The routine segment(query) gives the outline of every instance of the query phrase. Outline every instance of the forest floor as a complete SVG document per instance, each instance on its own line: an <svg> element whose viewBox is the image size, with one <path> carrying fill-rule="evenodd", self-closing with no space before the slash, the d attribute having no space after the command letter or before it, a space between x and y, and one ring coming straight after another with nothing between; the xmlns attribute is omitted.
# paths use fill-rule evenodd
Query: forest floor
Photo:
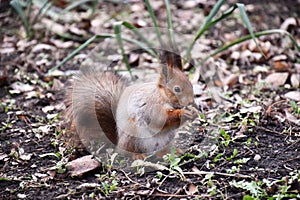
<svg viewBox="0 0 300 200"><path fill-rule="evenodd" d="M26 39L24 28L18 15L6 2L0 1L0 183L0 199L157 199L247 199L300 199L300 53L286 35L275 34L261 37L257 41L265 55L263 56L253 41L246 41L236 45L210 59L205 63L200 74L190 72L191 78L196 89L196 100L203 114L194 125L186 130L192 139L186 148L187 154L179 159L169 156L164 162L164 170L138 171L121 169L112 165L101 166L74 178L65 165L90 153L73 149L61 136L66 132L63 119L65 89L69 86L72 73L78 71L83 61L96 46L96 42L90 45L68 62L51 73L47 73L88 38L96 34L113 33L113 23L117 21L128 21L140 28L151 27L152 23L144 3L137 1L130 1L126 4L107 2L97 4L94 13L90 13L92 5L88 4L77 7L63 14L61 10L66 8L65 1L59 1L32 25L32 39ZM291 1L284 3L277 1L262 3L258 1L244 1L247 13L255 31L278 29L288 31L300 45L300 1ZM196 43L200 47L192 52L192 57L200 60L224 44L248 34L238 11L233 14L211 28ZM181 0L171 4L175 31L188 36L194 36L215 3L207 0L185 1ZM142 65L151 67L153 60L143 53L129 51L128 56L133 69L139 69ZM166 27L166 13L163 1L152 1L152 7L161 27ZM223 98L215 99L208 95L211 88L216 88ZM234 1L221 6L221 13L230 8ZM29 19L37 15L38 5L34 5Z"/></svg>

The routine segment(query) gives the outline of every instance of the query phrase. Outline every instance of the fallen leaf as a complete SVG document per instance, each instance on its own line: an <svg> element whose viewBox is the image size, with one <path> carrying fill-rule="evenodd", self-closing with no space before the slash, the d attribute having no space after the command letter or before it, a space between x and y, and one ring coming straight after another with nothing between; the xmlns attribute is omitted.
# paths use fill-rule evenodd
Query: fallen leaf
<svg viewBox="0 0 300 200"><path fill-rule="evenodd" d="M300 91L291 91L287 93L284 95L285 98L296 101L300 101Z"/></svg>
<svg viewBox="0 0 300 200"><path fill-rule="evenodd" d="M46 106L42 108L42 110L44 113L48 113L49 111L53 111L55 109L54 106Z"/></svg>
<svg viewBox="0 0 300 200"><path fill-rule="evenodd" d="M75 45L74 41L68 41L64 42L61 40L50 38L50 40L57 48L66 49L67 49Z"/></svg>
<svg viewBox="0 0 300 200"><path fill-rule="evenodd" d="M195 185L191 183L189 184L187 190L185 187L185 190L186 194L190 195L194 195L197 191L198 193L198 187Z"/></svg>
<svg viewBox="0 0 300 200"><path fill-rule="evenodd" d="M55 118L60 114L56 113L53 113L55 114L47 114L46 118L50 120Z"/></svg>
<svg viewBox="0 0 300 200"><path fill-rule="evenodd" d="M250 113L248 112L252 113L256 113L258 112L263 108L261 106L255 106L247 108L242 108L240 109L240 113Z"/></svg>
<svg viewBox="0 0 300 200"><path fill-rule="evenodd" d="M54 51L56 48L53 46L46 44L38 44L34 46L32 50L32 52L39 52L43 50L47 50Z"/></svg>
<svg viewBox="0 0 300 200"><path fill-rule="evenodd" d="M238 60L240 57L241 53L238 51L233 51L231 55L230 54L230 58L234 60Z"/></svg>
<svg viewBox="0 0 300 200"><path fill-rule="evenodd" d="M30 160L32 155L33 154L22 154L21 156L20 154L20 159L26 161Z"/></svg>
<svg viewBox="0 0 300 200"><path fill-rule="evenodd" d="M199 96L203 94L203 88L198 84L193 84L193 91L195 96Z"/></svg>
<svg viewBox="0 0 300 200"><path fill-rule="evenodd" d="M285 21L281 24L280 29L287 30L289 26L293 25L291 26L297 26L297 22L296 18L292 17L285 19Z"/></svg>
<svg viewBox="0 0 300 200"><path fill-rule="evenodd" d="M46 27L51 31L54 33L59 35L63 35L67 32L66 28L62 25L51 20L46 18L42 18L41 23L45 25L45 27Z"/></svg>
<svg viewBox="0 0 300 200"><path fill-rule="evenodd" d="M288 56L287 58L287 55L283 54L282 55L278 55L273 57L272 60L272 61L276 62L277 61L283 61L287 60Z"/></svg>
<svg viewBox="0 0 300 200"><path fill-rule="evenodd" d="M256 154L253 159L256 161L259 161L261 158L262 157L258 154Z"/></svg>
<svg viewBox="0 0 300 200"><path fill-rule="evenodd" d="M50 130L50 126L48 125L43 125L45 126L41 126L37 129L43 133L48 133Z"/></svg>
<svg viewBox="0 0 300 200"><path fill-rule="evenodd" d="M223 85L225 85L229 87L231 87L235 85L238 81L238 76L234 74L230 74L229 76L225 77L223 81Z"/></svg>
<svg viewBox="0 0 300 200"><path fill-rule="evenodd" d="M287 79L289 74L287 73L272 73L274 74L270 74L265 80L267 80L265 81L275 86L280 86L284 85Z"/></svg>
<svg viewBox="0 0 300 200"><path fill-rule="evenodd" d="M27 198L26 194L19 194L21 193L17 194L17 196L19 199L23 199Z"/></svg>
<svg viewBox="0 0 300 200"><path fill-rule="evenodd" d="M290 79L292 87L298 88L300 85L300 74L292 74Z"/></svg>
<svg viewBox="0 0 300 200"><path fill-rule="evenodd" d="M76 187L79 189L86 188L101 188L101 184L95 183L84 183Z"/></svg>
<svg viewBox="0 0 300 200"><path fill-rule="evenodd" d="M1 153L0 156L0 161L5 161L5 158L8 158L8 155L6 154Z"/></svg>
<svg viewBox="0 0 300 200"><path fill-rule="evenodd" d="M285 110L286 119L291 122L297 125L300 125L300 119L298 119L286 109Z"/></svg>
<svg viewBox="0 0 300 200"><path fill-rule="evenodd" d="M10 85L10 87L14 89L14 91L24 92L28 92L33 90L34 88L34 87L28 84L25 84L20 82L16 82Z"/></svg>
<svg viewBox="0 0 300 200"><path fill-rule="evenodd" d="M131 167L150 167L157 170L167 170L167 167L164 166L160 164L152 163L147 161L141 160L134 160L131 165Z"/></svg>
<svg viewBox="0 0 300 200"><path fill-rule="evenodd" d="M25 99L30 99L38 97L38 92L36 91L29 91L31 92L27 92L25 96Z"/></svg>
<svg viewBox="0 0 300 200"><path fill-rule="evenodd" d="M69 172L71 177L79 177L86 173L96 169L100 167L100 163L97 160L93 159L93 155L89 155L82 157L67 163L66 167Z"/></svg>
<svg viewBox="0 0 300 200"><path fill-rule="evenodd" d="M288 70L289 66L289 64L287 62L283 61L275 61L274 64L274 69L279 72L283 72Z"/></svg>

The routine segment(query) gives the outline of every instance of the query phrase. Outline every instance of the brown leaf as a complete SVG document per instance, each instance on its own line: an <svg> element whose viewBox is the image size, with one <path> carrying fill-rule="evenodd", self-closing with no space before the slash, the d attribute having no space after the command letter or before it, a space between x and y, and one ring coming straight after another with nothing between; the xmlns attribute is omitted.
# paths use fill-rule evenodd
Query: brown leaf
<svg viewBox="0 0 300 200"><path fill-rule="evenodd" d="M288 18L281 24L280 29L287 30L289 26L297 26L297 22L296 18L291 17L289 18Z"/></svg>
<svg viewBox="0 0 300 200"><path fill-rule="evenodd" d="M12 86L9 86L15 90L15 91L24 92L28 92L33 90L34 88L32 85L26 84L20 82L16 82L10 85Z"/></svg>
<svg viewBox="0 0 300 200"><path fill-rule="evenodd" d="M285 109L285 111L286 119L291 122L297 125L300 125L300 119L298 119L292 114L287 110L289 109Z"/></svg>
<svg viewBox="0 0 300 200"><path fill-rule="evenodd" d="M287 93L284 95L285 98L296 101L300 101L300 91L291 91Z"/></svg>
<svg viewBox="0 0 300 200"><path fill-rule="evenodd" d="M266 81L267 82L275 86L280 86L284 85L288 77L288 73L275 73L271 74L265 79Z"/></svg>
<svg viewBox="0 0 300 200"><path fill-rule="evenodd" d="M92 155L88 155L83 157L82 157L72 161L68 163L67 164L66 166L69 172L71 177L76 177L81 176L85 173L89 172L96 169L100 167L100 163L96 160L92 158L94 157Z"/></svg>
<svg viewBox="0 0 300 200"><path fill-rule="evenodd" d="M300 85L300 74L292 74L290 79L292 87L298 88Z"/></svg>
<svg viewBox="0 0 300 200"><path fill-rule="evenodd" d="M190 195L194 195L197 191L198 193L198 187L195 185L191 183L190 183L186 189L186 187L184 188L186 193L186 194Z"/></svg>
<svg viewBox="0 0 300 200"><path fill-rule="evenodd" d="M231 87L235 85L238 81L238 76L234 74L230 74L229 76L225 77L225 79L223 81L223 85L225 85L229 87Z"/></svg>
<svg viewBox="0 0 300 200"><path fill-rule="evenodd" d="M288 70L289 66L289 64L287 62L283 61L275 61L274 64L274 69L279 72L283 72Z"/></svg>

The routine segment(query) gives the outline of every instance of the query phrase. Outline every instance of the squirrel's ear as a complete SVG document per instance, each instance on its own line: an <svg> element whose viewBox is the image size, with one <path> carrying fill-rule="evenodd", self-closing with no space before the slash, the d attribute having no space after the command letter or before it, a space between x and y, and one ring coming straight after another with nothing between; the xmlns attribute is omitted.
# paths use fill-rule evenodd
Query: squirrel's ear
<svg viewBox="0 0 300 200"><path fill-rule="evenodd" d="M175 50L173 51L162 50L160 56L161 62L163 65L161 70L160 81L161 84L167 84L173 77L173 70L176 68L182 70L182 65L181 56L178 54L177 54Z"/></svg>
<svg viewBox="0 0 300 200"><path fill-rule="evenodd" d="M169 51L163 50L160 55L160 57L162 64L167 64L169 68L177 68L181 70L183 69L182 64L182 62L180 54L178 54L176 50L172 51Z"/></svg>
<svg viewBox="0 0 300 200"><path fill-rule="evenodd" d="M172 69L173 68L169 67L169 65L163 64L161 72L161 76L160 79L161 77L161 82L166 84L171 79L172 73Z"/></svg>

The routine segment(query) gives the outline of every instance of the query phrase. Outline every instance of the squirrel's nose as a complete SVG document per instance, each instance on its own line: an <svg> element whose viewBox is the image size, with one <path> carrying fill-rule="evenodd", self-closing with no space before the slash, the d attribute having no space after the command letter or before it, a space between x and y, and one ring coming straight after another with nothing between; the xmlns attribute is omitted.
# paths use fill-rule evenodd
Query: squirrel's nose
<svg viewBox="0 0 300 200"><path fill-rule="evenodd" d="M190 98L184 97L183 99L182 97L180 104L183 106L188 106L192 105L193 107L197 107L196 106L194 99L195 98Z"/></svg>

